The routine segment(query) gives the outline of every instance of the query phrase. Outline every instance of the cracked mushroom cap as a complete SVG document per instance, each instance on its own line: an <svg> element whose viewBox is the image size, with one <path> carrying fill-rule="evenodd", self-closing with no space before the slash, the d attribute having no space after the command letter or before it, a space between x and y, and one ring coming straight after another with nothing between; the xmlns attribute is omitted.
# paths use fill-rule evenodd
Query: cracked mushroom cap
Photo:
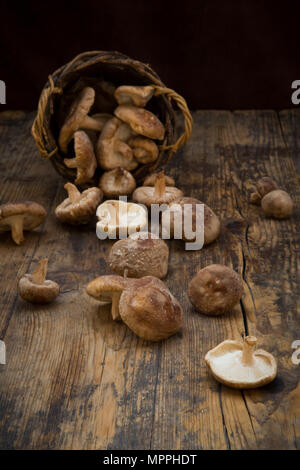
<svg viewBox="0 0 300 470"><path fill-rule="evenodd" d="M46 258L40 260L35 270L32 274L25 274L20 280L18 286L19 293L22 298L27 301L31 303L40 304L49 303L53 301L59 294L60 289L57 283L50 280L46 280L47 269L48 263L48 259Z"/></svg>
<svg viewBox="0 0 300 470"><path fill-rule="evenodd" d="M155 186L155 184L157 180L158 177L159 179L159 173L153 173L148 176L145 179L143 183L143 186ZM175 186L175 180L171 177L164 174L165 185L168 186Z"/></svg>
<svg viewBox="0 0 300 470"><path fill-rule="evenodd" d="M136 183L135 179L129 171L119 167L107 172L104 172L99 181L99 186L103 192L104 196L109 198L113 198L117 197L121 195L129 195L133 192L136 187Z"/></svg>
<svg viewBox="0 0 300 470"><path fill-rule="evenodd" d="M114 239L119 237L123 238L133 233L145 230L148 224L148 217L145 209L140 205L117 200L107 200L97 208L96 214L98 218L98 222L96 226L97 237L101 239L110 238Z"/></svg>
<svg viewBox="0 0 300 470"><path fill-rule="evenodd" d="M113 320L120 320L119 309L119 305L120 297L125 287L128 283L128 280L120 276L114 275L104 275L106 276L101 276L91 281L86 288L87 294L97 300L103 302L108 302L112 303L112 311L111 311Z"/></svg>
<svg viewBox="0 0 300 470"><path fill-rule="evenodd" d="M96 154L99 165L106 170L111 170L118 167L121 167L128 170L133 170L138 166L138 162L134 159L132 150L127 142L134 134L129 125L116 118L109 119L104 126L97 143L96 150Z"/></svg>
<svg viewBox="0 0 300 470"><path fill-rule="evenodd" d="M76 131L74 134L74 143L75 153L76 157L71 159L64 159L65 165L69 168L77 168L77 176L74 183L80 185L89 182L93 178L95 171L97 167L97 162L95 154L93 145L89 137L86 132L82 131Z"/></svg>
<svg viewBox="0 0 300 470"><path fill-rule="evenodd" d="M24 241L23 230L32 230L41 224L45 219L47 213L43 206L35 202L29 201L24 202L8 203L0 206L0 232L11 231L12 239L18 246Z"/></svg>
<svg viewBox="0 0 300 470"><path fill-rule="evenodd" d="M257 340L254 336L249 336L245 338L243 343L235 340L227 340L221 343L206 354L205 359L207 365L215 379L220 382L230 387L241 389L255 388L263 386L271 382L276 377L277 371L277 364L275 358L269 353L261 349L254 351Z"/></svg>
<svg viewBox="0 0 300 470"><path fill-rule="evenodd" d="M119 105L134 105L140 107L145 107L147 103L152 97L154 93L154 88L151 86L119 86L115 91L114 95Z"/></svg>
<svg viewBox="0 0 300 470"><path fill-rule="evenodd" d="M72 105L70 109L69 113L60 131L58 142L61 149L63 153L67 153L68 145L72 138L74 133L79 129L83 129L99 131L101 130L103 126L102 122L87 115L88 114L94 102L95 96L95 92L93 88L89 87L84 87L78 97Z"/></svg>
<svg viewBox="0 0 300 470"><path fill-rule="evenodd" d="M147 276L140 279L134 280L126 286L121 296L119 306L120 315L124 323L136 334L140 337L146 340L157 341L167 338L175 333L181 328L183 317L182 309L179 303L174 297L163 282L155 277Z"/></svg>
<svg viewBox="0 0 300 470"><path fill-rule="evenodd" d="M134 132L150 139L160 140L164 139L165 129L162 123L158 118L158 117L146 109L135 106L129 105L120 105L115 109L114 113L119 119L129 124L131 128Z"/></svg>
<svg viewBox="0 0 300 470"><path fill-rule="evenodd" d="M188 291L188 295L191 302L198 312L208 315L218 315L223 314L232 309L239 301L243 294L243 283L241 277L233 270L226 266L218 264L212 264L200 270L192 279L189 284Z"/></svg>
<svg viewBox="0 0 300 470"><path fill-rule="evenodd" d="M146 276L153 276L158 278L162 278L166 276L168 269L169 250L167 244L161 239L155 235L148 232L141 232L130 235L127 239L123 239L116 242L111 249L109 256L109 264L112 270L118 274L134 278L140 278Z"/></svg>
<svg viewBox="0 0 300 470"><path fill-rule="evenodd" d="M55 213L58 219L63 222L74 225L83 224L88 223L95 214L97 206L101 202L103 195L100 188L92 187L80 193L76 186L71 183L67 183L64 187L68 193L68 197L56 208Z"/></svg>
<svg viewBox="0 0 300 470"><path fill-rule="evenodd" d="M264 196L261 201L261 206L264 213L269 216L278 219L282 219L287 218L291 216L293 212L293 202L291 198L288 193L282 190L276 189L278 190L273 190Z"/></svg>
<svg viewBox="0 0 300 470"><path fill-rule="evenodd" d="M201 201L194 198L184 197L183 198L176 200L169 205L169 209L167 209L166 213L170 212L170 234L172 238L174 236L176 221L178 217L181 218L182 232L183 234L182 239L186 241L193 241L197 238L194 234L192 238L188 238L184 231L185 217L187 217L186 221L192 220L192 230L195 234L197 227L202 230L203 226L203 222L202 217L197 218L196 206L202 204L204 205L204 245L211 243L219 236L221 224L219 219L215 213L205 204Z"/></svg>
<svg viewBox="0 0 300 470"><path fill-rule="evenodd" d="M154 187L150 186L143 186L136 189L132 195L132 199L136 202L143 204L149 208L152 204L168 204L177 199L183 197L183 192L177 188L173 187L166 186L165 179L163 170L158 175L156 179Z"/></svg>

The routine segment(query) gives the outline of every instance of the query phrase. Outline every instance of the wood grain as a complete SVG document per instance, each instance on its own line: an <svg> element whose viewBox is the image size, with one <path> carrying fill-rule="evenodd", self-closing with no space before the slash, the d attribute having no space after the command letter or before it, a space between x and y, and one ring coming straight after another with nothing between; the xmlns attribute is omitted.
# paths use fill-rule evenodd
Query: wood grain
<svg viewBox="0 0 300 470"><path fill-rule="evenodd" d="M291 341L300 339L298 282L299 242L299 187L295 167L299 168L300 114L289 110L278 113L271 111L198 111L194 113L195 124L192 137L183 150L179 151L167 169L186 194L204 200L222 218L222 232L218 241L198 252L185 252L181 241L170 241L170 267L166 282L183 307L185 313L184 326L180 333L162 343L145 342L138 338L124 325L111 321L108 306L102 307L85 295L84 287L93 278L109 271L106 262L112 242L96 240L94 222L85 227L73 228L59 224L54 215L54 208L64 197L63 181L48 162L40 158L30 134L33 113L0 113L0 202L24 199L37 201L45 206L49 215L41 228L25 234L25 243L17 248L7 234L0 234L0 297L1 301L0 336L7 345L7 366L0 366L0 449L296 449L300 447L300 367L291 362ZM239 338L244 331L258 336L260 346L273 353L278 360L279 368L278 379L263 389L242 392L222 386L211 378L204 363L204 353L226 338ZM197 314L189 303L186 293L188 282L198 269L212 263L223 263L236 269L243 276L245 293L239 306L227 315L211 318ZM288 221L277 221L265 218L258 206L249 205L249 192L255 179L266 174L273 176L292 196L296 204L295 215ZM17 280L23 273L32 271L36 262L46 255L49 259L49 277L61 285L61 294L54 303L46 307L28 305L17 296Z"/></svg>

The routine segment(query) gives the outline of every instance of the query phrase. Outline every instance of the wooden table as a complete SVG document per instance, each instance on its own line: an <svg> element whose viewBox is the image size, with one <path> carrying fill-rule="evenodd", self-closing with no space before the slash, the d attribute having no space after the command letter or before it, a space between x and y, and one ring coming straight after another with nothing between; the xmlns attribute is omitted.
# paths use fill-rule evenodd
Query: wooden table
<svg viewBox="0 0 300 470"><path fill-rule="evenodd" d="M182 332L163 342L151 343L139 339L123 324L112 322L108 307L101 308L84 294L85 285L93 278L110 271L105 262L113 241L101 242L95 237L95 223L77 228L61 225L54 216L54 208L65 198L64 183L48 161L41 159L30 134L33 113L4 113L0 114L0 139L1 201L34 200L44 205L49 213L41 229L26 234L24 245L17 247L6 233L0 236L1 303L0 336L7 345L7 365L0 367L0 448L22 449L295 449L300 447L300 365L293 364L291 343L300 338L299 313L297 309L297 265L299 261L299 184L295 173L300 166L300 109L286 111L196 111L192 137L184 149L178 152L167 170L186 194L204 200L222 218L222 232L218 241L198 252L185 252L181 241L170 241L170 266L166 283L182 305L185 315ZM260 346L275 355L279 365L278 378L271 384L261 389L246 391L231 390L210 378L204 360L205 353L224 339L240 338L243 331L258 336ZM212 263L223 263L236 269L244 279L245 294L240 305L226 315L214 318L196 314L186 294L189 280L198 269ZM290 193L297 206L291 220L278 221L265 218L260 208L249 204L249 192L254 181L267 173ZM61 285L61 296L50 306L33 306L22 301L17 294L17 282L21 275L32 270L41 257L49 257L49 277Z"/></svg>

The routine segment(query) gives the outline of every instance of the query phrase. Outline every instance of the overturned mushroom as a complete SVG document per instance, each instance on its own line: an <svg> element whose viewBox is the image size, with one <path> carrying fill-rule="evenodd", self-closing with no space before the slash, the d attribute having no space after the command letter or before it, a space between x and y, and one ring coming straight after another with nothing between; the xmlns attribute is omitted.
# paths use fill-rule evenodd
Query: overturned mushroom
<svg viewBox="0 0 300 470"><path fill-rule="evenodd" d="M252 336L247 336L243 343L235 340L227 340L221 343L206 354L205 359L206 363L215 379L220 382L230 387L241 389L255 388L263 386L271 382L276 377L277 371L277 364L275 358L269 353L261 349L255 351L254 349L257 342L257 338Z"/></svg>
<svg viewBox="0 0 300 470"><path fill-rule="evenodd" d="M158 157L159 150L155 142L150 139L138 136L139 137L134 137L129 140L128 145L133 149L133 155L138 162L142 164L147 164L156 161Z"/></svg>
<svg viewBox="0 0 300 470"><path fill-rule="evenodd" d="M160 174L158 173L153 173L148 176L145 179L143 183L143 186L155 186L155 184L158 178L160 178ZM171 177L164 174L165 185L168 186L175 186L175 180Z"/></svg>
<svg viewBox="0 0 300 470"><path fill-rule="evenodd" d="M125 279L120 276L103 276L94 280L88 285L86 290L89 295L99 300L106 300L111 297L113 303L112 314L114 319L121 318L126 325L137 335L146 340L157 341L164 339L176 333L181 328L183 313L180 305L162 281L152 276L147 276L140 279ZM105 283L105 289L102 288Z"/></svg>
<svg viewBox="0 0 300 470"><path fill-rule="evenodd" d="M250 202L253 204L259 205L261 201L262 198L271 191L278 189L278 185L277 184L271 177L267 176L260 178L256 184L256 187L257 191L250 194Z"/></svg>
<svg viewBox="0 0 300 470"><path fill-rule="evenodd" d="M37 203L30 201L24 201L26 202L12 203L8 203L0 206L0 232L11 231L12 238L17 245L20 245L24 240L23 231L27 231L32 230L41 224L44 220L47 214L43 206Z"/></svg>
<svg viewBox="0 0 300 470"><path fill-rule="evenodd" d="M158 175L156 179L154 187L150 186L144 186L137 188L134 192L132 197L134 201L145 205L149 207L153 204L168 204L177 199L182 197L183 195L182 191L174 187L166 186L165 179L163 170Z"/></svg>
<svg viewBox="0 0 300 470"><path fill-rule="evenodd" d="M55 213L58 219L63 222L74 225L83 224L88 223L95 214L98 204L102 201L103 195L100 188L92 187L80 193L76 186L71 183L67 183L64 187L68 193L68 197L56 208Z"/></svg>
<svg viewBox="0 0 300 470"><path fill-rule="evenodd" d="M135 180L131 173L126 170L119 167L107 172L104 172L99 181L99 186L103 192L104 196L108 198L113 198L117 197L121 195L130 195L134 190L136 186Z"/></svg>
<svg viewBox="0 0 300 470"><path fill-rule="evenodd" d="M162 278L166 276L168 268L169 249L166 243L154 234L146 232L141 232L130 235L129 238L117 241L111 249L109 256L109 264L112 270L118 274L121 275L127 274L128 277L139 278L150 275L158 278Z"/></svg>
<svg viewBox="0 0 300 470"><path fill-rule="evenodd" d="M20 296L25 300L29 302L38 304L49 303L53 301L58 295L60 290L58 284L55 282L50 280L46 280L47 269L48 265L48 260L49 259L45 258L40 260L32 274L26 274L20 279L18 287Z"/></svg>
<svg viewBox="0 0 300 470"><path fill-rule="evenodd" d="M282 190L276 189L278 190L273 190L264 196L261 201L261 206L264 213L269 216L278 219L282 219L287 218L291 216L293 212L293 202L291 198L288 193Z"/></svg>
<svg viewBox="0 0 300 470"><path fill-rule="evenodd" d="M124 123L116 118L114 118L106 122L99 138L96 149L96 153L97 159L101 167L106 170L110 170L119 167L129 170L133 170L138 166L138 162L134 159L132 150L127 141L134 135L128 124Z"/></svg>
<svg viewBox="0 0 300 470"><path fill-rule="evenodd" d="M133 233L145 230L148 224L147 214L144 208L137 204L116 200L107 200L98 207L96 213L98 220L96 227L96 233L99 239L104 239L108 238L113 239L120 238L124 238Z"/></svg>
<svg viewBox="0 0 300 470"><path fill-rule="evenodd" d="M83 131L76 131L74 134L74 143L75 153L76 157L71 159L64 159L65 165L69 168L77 168L77 176L74 183L80 185L89 182L93 178L95 171L97 167L97 163L94 151L93 145L88 135Z"/></svg>
<svg viewBox="0 0 300 470"><path fill-rule="evenodd" d="M189 284L188 291L188 295L191 302L198 312L208 315L218 315L223 314L232 309L239 301L243 294L243 283L241 277L232 269L223 265L217 264L212 264L200 270L192 279Z"/></svg>
<svg viewBox="0 0 300 470"><path fill-rule="evenodd" d="M115 109L114 113L119 119L129 124L132 130L136 133L149 138L150 139L156 139L160 140L164 139L165 129L163 125L156 115L145 109L130 105L120 105Z"/></svg>
<svg viewBox="0 0 300 470"><path fill-rule="evenodd" d="M140 107L144 107L147 103L152 97L154 93L154 88L151 86L121 86L116 89L114 94L117 101L119 105L134 105Z"/></svg>
<svg viewBox="0 0 300 470"><path fill-rule="evenodd" d="M91 130L100 131L104 125L99 120L91 118L88 114L94 102L95 96L95 92L93 88L89 87L85 87L72 105L68 115L60 132L58 141L61 149L63 153L67 153L68 145L72 138L74 133L79 129Z"/></svg>

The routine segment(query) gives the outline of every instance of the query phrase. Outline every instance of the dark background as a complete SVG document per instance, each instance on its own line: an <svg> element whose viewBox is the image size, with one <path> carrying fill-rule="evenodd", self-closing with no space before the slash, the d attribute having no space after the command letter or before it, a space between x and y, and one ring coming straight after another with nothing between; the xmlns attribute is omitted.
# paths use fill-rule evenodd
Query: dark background
<svg viewBox="0 0 300 470"><path fill-rule="evenodd" d="M26 2L0 1L0 79L5 81L7 89L7 106L1 105L1 109L36 109L40 92L49 74L81 52L89 50L117 50L151 65L165 83L185 97L192 109L201 108L235 109L240 108L280 108L293 107L291 100L291 82L300 78L300 2L283 1L279 2L256 0L198 0L164 1L88 0L80 2Z"/></svg>

